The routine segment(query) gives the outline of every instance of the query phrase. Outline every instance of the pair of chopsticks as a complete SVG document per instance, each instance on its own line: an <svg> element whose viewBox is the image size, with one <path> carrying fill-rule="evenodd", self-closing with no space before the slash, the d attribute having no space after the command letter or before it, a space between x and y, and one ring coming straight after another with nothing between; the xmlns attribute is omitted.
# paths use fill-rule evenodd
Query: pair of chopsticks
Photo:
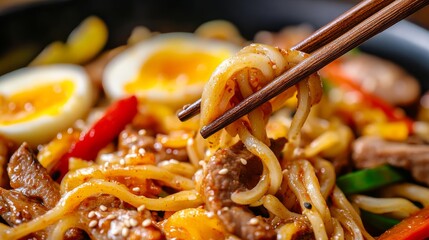
<svg viewBox="0 0 429 240"><path fill-rule="evenodd" d="M209 124L203 127L200 131L201 135L206 138L216 132L273 98L346 53L361 44L365 41L415 12L420 9L429 4L429 0L364 0L325 26L320 29L303 41L291 49L298 50L311 54L309 57L276 78L259 91L248 97ZM186 106L178 114L179 120L184 121L198 114L200 110L201 99L191 104Z"/></svg>

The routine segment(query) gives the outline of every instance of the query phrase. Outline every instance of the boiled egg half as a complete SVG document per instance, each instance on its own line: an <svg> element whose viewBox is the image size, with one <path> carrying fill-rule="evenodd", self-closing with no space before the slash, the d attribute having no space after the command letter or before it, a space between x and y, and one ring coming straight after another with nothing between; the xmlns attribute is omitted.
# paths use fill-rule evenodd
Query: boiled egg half
<svg viewBox="0 0 429 240"><path fill-rule="evenodd" d="M34 146L38 144L44 143L55 137L57 133L68 128L78 119L83 117L90 109L94 96L93 88L85 71L82 67L76 65L62 64L52 65L34 67L26 67L7 74L0 77L0 134L19 143L26 142Z"/></svg>
<svg viewBox="0 0 429 240"><path fill-rule="evenodd" d="M212 73L220 63L234 54L240 49L237 45L223 41L200 38L191 33L169 33L158 35L132 46L116 57L107 65L103 75L103 86L106 93L110 98L117 99L130 94L135 94L141 99L151 102L161 103L176 107L183 105L199 98L202 92L203 87L210 77Z"/></svg>

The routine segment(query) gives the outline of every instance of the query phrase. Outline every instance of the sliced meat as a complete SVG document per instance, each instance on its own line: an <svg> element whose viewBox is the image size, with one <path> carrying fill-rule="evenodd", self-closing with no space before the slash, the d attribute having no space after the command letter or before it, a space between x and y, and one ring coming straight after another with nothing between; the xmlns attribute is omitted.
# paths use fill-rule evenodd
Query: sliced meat
<svg viewBox="0 0 429 240"><path fill-rule="evenodd" d="M256 185L262 172L262 164L260 160L246 149L242 143L240 142L230 148L218 150L207 164L204 175L202 188L206 205L209 210L217 214L224 224L225 228L230 232L244 239L271 239L275 238L275 232L271 226L260 216L256 217L248 207L236 204L231 199L231 194L236 191L244 190L247 188L251 188ZM279 153L286 141L283 139L272 142L272 148L275 153ZM246 159L248 163L244 166L240 159ZM226 174L219 174L223 169L227 169ZM250 220L254 218L258 219L257 224Z"/></svg>
<svg viewBox="0 0 429 240"><path fill-rule="evenodd" d="M14 190L6 190L0 187L0 216L11 226L15 226L20 224L31 220L46 213L49 210L38 202L27 197L21 193ZM39 231L27 236L29 238L34 237L37 239L46 239L47 235L46 231Z"/></svg>
<svg viewBox="0 0 429 240"><path fill-rule="evenodd" d="M31 220L44 214L50 209L54 207L61 197L58 184L52 180L43 166L41 166L27 144L24 143L12 156L8 165L7 170L10 180L10 186L15 190L7 190L0 188L0 214L5 221L12 227ZM47 239L47 233L44 229L26 236L26 238ZM79 239L78 236L82 236L77 229L75 232L71 232L66 235L74 239Z"/></svg>
<svg viewBox="0 0 429 240"><path fill-rule="evenodd" d="M124 202L114 196L110 195L106 195L102 195L89 197L81 202L77 210L80 211L88 211L96 209L103 205L110 208L124 208Z"/></svg>
<svg viewBox="0 0 429 240"><path fill-rule="evenodd" d="M429 185L429 145L423 144L418 144L399 142L393 142L384 140L378 137L366 137L361 137L356 140L353 145L353 149L352 158L357 168L369 168L388 163L393 166L404 168L411 171L414 178L419 181Z"/></svg>
<svg viewBox="0 0 429 240"><path fill-rule="evenodd" d="M40 203L27 197L21 193L14 190L6 190L0 187L0 214L5 221L11 226L15 226L28 221L36 217L44 214L48 209L40 204Z"/></svg>
<svg viewBox="0 0 429 240"><path fill-rule="evenodd" d="M394 105L407 105L417 100L420 94L420 89L418 81L399 66L391 62L368 54L361 53L361 54L349 58L345 58L342 67L349 76L363 87L363 89L380 97L386 101Z"/></svg>
<svg viewBox="0 0 429 240"><path fill-rule="evenodd" d="M17 151L12 156L7 168L10 180L11 187L29 197L38 199L42 201L43 205L50 209L54 207L61 197L58 184L51 178L44 167L40 165L34 154L26 143L23 143Z"/></svg>
<svg viewBox="0 0 429 240"><path fill-rule="evenodd" d="M0 187L2 187L7 188L9 185L9 180L6 169L7 167L8 155L9 153L7 144L4 140L4 139L0 137Z"/></svg>
<svg viewBox="0 0 429 240"><path fill-rule="evenodd" d="M121 132L119 139L119 149L126 152L130 149L135 148L139 149L142 148L146 150L155 154L155 158L156 162L173 159L184 162L188 161L188 157L187 153L186 148L169 148L162 145L162 143L156 141L155 137L150 135L145 131L140 131L132 128L132 127L128 127Z"/></svg>
<svg viewBox="0 0 429 240"><path fill-rule="evenodd" d="M64 235L64 239L62 240L84 240L89 239L89 237L82 229L76 228L70 228L72 229L68 229Z"/></svg>
<svg viewBox="0 0 429 240"><path fill-rule="evenodd" d="M32 199L26 196L21 193L14 190L6 190L0 187L0 215L9 226L16 226L29 221L45 214L49 210L38 201ZM72 228L67 231L63 239L70 240L81 240L85 239L85 233L80 229ZM46 230L41 230L28 235L23 239L37 239L42 240L48 238L48 234Z"/></svg>
<svg viewBox="0 0 429 240"><path fill-rule="evenodd" d="M152 224L152 217L150 211L147 210L139 211L132 209L124 209L124 203L115 197L108 195L100 195L102 196L88 198L79 205L80 222L84 229L95 239L165 239L165 238L162 232L156 225Z"/></svg>
<svg viewBox="0 0 429 240"><path fill-rule="evenodd" d="M119 137L119 141L118 146L119 150L121 150L127 152L131 149L134 148L140 149L141 148L145 149L147 151L154 152L155 137L151 135L146 131L144 130L140 131L131 127L127 127L120 133Z"/></svg>

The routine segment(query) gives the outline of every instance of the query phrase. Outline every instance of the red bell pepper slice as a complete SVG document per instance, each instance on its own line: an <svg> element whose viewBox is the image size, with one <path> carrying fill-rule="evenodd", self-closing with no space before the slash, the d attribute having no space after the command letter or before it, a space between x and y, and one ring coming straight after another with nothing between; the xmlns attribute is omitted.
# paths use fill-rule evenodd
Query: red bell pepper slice
<svg viewBox="0 0 429 240"><path fill-rule="evenodd" d="M412 132L413 121L405 115L400 113L391 105L382 99L377 96L370 93L366 91L359 85L355 82L341 69L339 65L339 61L335 61L323 68L322 73L329 80L333 82L338 85L343 86L351 90L356 92L361 95L363 100L367 102L370 105L383 111L387 118L391 121L404 121L406 124L410 132Z"/></svg>
<svg viewBox="0 0 429 240"><path fill-rule="evenodd" d="M389 239L402 240L421 240L429 238L429 207L426 207L403 220L392 228L388 230L380 236L377 240L385 240Z"/></svg>
<svg viewBox="0 0 429 240"><path fill-rule="evenodd" d="M132 96L118 101L109 107L101 118L89 129L81 134L77 142L73 144L68 152L60 160L53 169L53 178L60 181L68 171L69 159L72 157L80 158L89 161L91 161L95 159L99 151L109 143L114 140L125 127L129 123L132 121L137 112L138 99L134 96Z"/></svg>

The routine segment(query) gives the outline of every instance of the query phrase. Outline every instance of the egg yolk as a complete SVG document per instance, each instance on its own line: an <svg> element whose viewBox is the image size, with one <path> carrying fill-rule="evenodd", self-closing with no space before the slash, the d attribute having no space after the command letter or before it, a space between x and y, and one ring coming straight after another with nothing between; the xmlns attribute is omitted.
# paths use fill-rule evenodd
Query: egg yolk
<svg viewBox="0 0 429 240"><path fill-rule="evenodd" d="M35 87L25 89L8 96L0 96L0 125L9 125L28 121L39 117L43 115L56 115L71 96L74 90L74 83L70 80L61 80L54 83L39 84Z"/></svg>
<svg viewBox="0 0 429 240"><path fill-rule="evenodd" d="M208 81L212 73L219 64L225 59L231 55L229 50L222 50L211 53L194 50L188 50L189 46L178 45L166 47L155 52L142 64L138 76L133 80L127 83L124 88L127 93L132 93L155 88L171 91L175 91L180 86L187 86Z"/></svg>

